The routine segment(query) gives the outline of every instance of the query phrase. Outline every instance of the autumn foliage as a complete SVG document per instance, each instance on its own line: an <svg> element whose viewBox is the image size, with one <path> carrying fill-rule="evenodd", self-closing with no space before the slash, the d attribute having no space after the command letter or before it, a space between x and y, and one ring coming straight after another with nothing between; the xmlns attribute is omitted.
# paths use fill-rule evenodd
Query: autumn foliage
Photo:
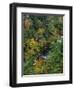
<svg viewBox="0 0 74 90"><path fill-rule="evenodd" d="M22 20L23 25L22 23L22 25L23 29L22 27L23 37L23 58L24 56L23 61L24 61L23 68L23 74L26 75L44 74L48 74L63 73L63 16L55 15L44 15L28 14L22 14L23 19Z"/></svg>

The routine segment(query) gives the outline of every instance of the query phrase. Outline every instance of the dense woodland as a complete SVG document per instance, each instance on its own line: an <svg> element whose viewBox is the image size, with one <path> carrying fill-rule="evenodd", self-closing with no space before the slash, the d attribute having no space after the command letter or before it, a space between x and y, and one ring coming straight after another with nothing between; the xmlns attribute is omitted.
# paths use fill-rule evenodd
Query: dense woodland
<svg viewBox="0 0 74 90"><path fill-rule="evenodd" d="M41 15L31 14L33 15L29 14L24 14L22 15L23 19L22 18L23 26L23 36L24 34L23 47L24 60L23 69L23 74L26 75L44 74L50 74L63 73L63 16L55 15Z"/></svg>

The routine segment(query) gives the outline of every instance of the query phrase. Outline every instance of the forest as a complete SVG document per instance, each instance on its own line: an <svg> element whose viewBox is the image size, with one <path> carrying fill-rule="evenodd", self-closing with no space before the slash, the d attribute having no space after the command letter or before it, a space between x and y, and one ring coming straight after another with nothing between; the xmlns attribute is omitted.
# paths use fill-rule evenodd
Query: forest
<svg viewBox="0 0 74 90"><path fill-rule="evenodd" d="M22 24L23 40L23 45L22 43L23 49L23 74L25 75L29 75L46 74L54 74L63 73L63 16L61 15L53 15L49 14L51 15L37 14L27 14L23 13L22 16L23 20L22 18Z"/></svg>

